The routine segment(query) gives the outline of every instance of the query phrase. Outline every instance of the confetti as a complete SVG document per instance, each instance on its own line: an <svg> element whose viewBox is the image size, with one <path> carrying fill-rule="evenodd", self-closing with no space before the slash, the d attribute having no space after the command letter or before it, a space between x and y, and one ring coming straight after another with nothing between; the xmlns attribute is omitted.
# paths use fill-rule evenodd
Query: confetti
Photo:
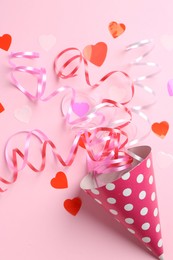
<svg viewBox="0 0 173 260"><path fill-rule="evenodd" d="M0 113L4 111L5 109L1 103L0 104Z"/></svg>
<svg viewBox="0 0 173 260"><path fill-rule="evenodd" d="M104 42L100 42L94 45L89 45L84 48L83 53L84 57L89 61L95 65L97 66L101 66L104 62L107 54L107 46Z"/></svg>
<svg viewBox="0 0 173 260"><path fill-rule="evenodd" d="M4 35L0 37L0 49L2 49L6 51L8 51L10 47L12 39L12 37L8 34L4 34Z"/></svg>
<svg viewBox="0 0 173 260"><path fill-rule="evenodd" d="M66 199L64 202L64 207L66 210L68 212L74 216L76 216L80 209L82 205L82 202L80 198L78 197L76 197L72 199Z"/></svg>
<svg viewBox="0 0 173 260"><path fill-rule="evenodd" d="M169 129L169 125L168 122L164 121L163 121L159 123L157 123L157 122L153 124L152 125L152 131L161 138L164 138L166 135Z"/></svg>
<svg viewBox="0 0 173 260"><path fill-rule="evenodd" d="M118 37L125 31L126 27L125 25L120 23L121 24L119 24L114 21L110 22L108 27L111 34L113 38L117 38Z"/></svg>
<svg viewBox="0 0 173 260"><path fill-rule="evenodd" d="M89 104L85 102L77 103L77 102L73 104L72 107L73 112L80 117L84 116L85 115L86 115L89 110Z"/></svg>
<svg viewBox="0 0 173 260"><path fill-rule="evenodd" d="M85 149L85 145L83 140L85 140L85 134L82 134L80 137L79 142L79 146L80 146ZM91 135L90 131L89 133L88 131L88 137L92 136Z"/></svg>
<svg viewBox="0 0 173 260"><path fill-rule="evenodd" d="M52 187L56 189L63 189L68 187L68 183L66 175L64 172L57 172L56 176L54 176L56 177L52 179L51 182L50 181Z"/></svg>

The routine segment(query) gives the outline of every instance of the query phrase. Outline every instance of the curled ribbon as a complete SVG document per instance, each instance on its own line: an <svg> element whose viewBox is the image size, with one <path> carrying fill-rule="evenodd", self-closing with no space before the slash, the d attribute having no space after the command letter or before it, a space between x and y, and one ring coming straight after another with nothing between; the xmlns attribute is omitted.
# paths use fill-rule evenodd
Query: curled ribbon
<svg viewBox="0 0 173 260"><path fill-rule="evenodd" d="M40 100L41 101L47 101L59 94L66 91L71 91L71 99L69 109L66 115L66 122L74 126L78 124L78 127L82 123L88 123L97 117L100 118L98 125L102 125L105 121L105 118L103 114L98 111L105 107L111 107L112 105L128 113L131 118L131 113L129 109L125 105L129 103L132 98L134 94L134 86L132 81L130 87L131 93L131 97L127 101L119 103L114 101L108 100L103 99L101 103L97 105L86 115L76 119L72 121L70 120L72 112L72 108L75 102L76 92L72 87L68 86L62 86L58 88L49 95L47 97L43 97L46 87L46 72L45 68L37 68L29 66L16 66L12 61L12 59L17 58L23 58L32 59L39 58L39 54L35 52L16 52L10 54L9 62L11 66L11 76L12 84L31 100L36 101ZM76 73L79 68L80 64L83 59L85 66L85 74L87 83L91 85L89 81L89 74L87 68L88 64L86 60L78 49L74 48L70 48L61 52L56 58L54 64L56 70L57 70L56 65L59 58L65 53L76 49L80 53L77 55L75 55L66 62L64 64L58 73L58 76L65 79L67 78L76 76L75 72ZM28 73L36 77L38 83L36 93L37 94L33 95L24 88L15 77L15 72L23 72ZM101 79L99 83L91 87L97 87L109 77L113 74L119 73L123 76L129 81L131 80L127 73L120 71L112 71L107 74ZM68 75L64 75L62 72L64 68L65 68L73 61L78 58L79 59L79 63ZM112 127L125 121L126 120L116 120L110 124Z"/></svg>
<svg viewBox="0 0 173 260"><path fill-rule="evenodd" d="M3 179L0 179L3 183L8 184L15 182L19 172L27 165L35 172L40 172L44 169L46 161L46 146L51 146L54 155L63 166L70 166L73 162L79 146L79 140L81 139L84 144L86 153L88 154L88 166L98 174L104 172L106 169L111 168L118 172L122 171L130 167L133 160L131 156L126 153L125 148L128 142L128 134L122 129L131 123L132 117L131 112L125 105L130 102L131 99L134 94L134 87L132 82L130 87L131 91L131 97L128 101L120 103L107 99L103 99L101 103L92 108L87 115L71 122L70 120L70 116L72 112L72 105L74 104L76 92L73 88L67 86L58 88L46 98L43 97L46 86L46 70L43 68L36 68L28 66L16 66L12 61L13 58L29 58L31 59L39 57L38 53L32 52L19 52L10 54L10 62L12 69L11 75L12 81L16 88L17 88L30 99L35 101L39 100L46 101L58 94L69 89L70 89L72 94L71 105L66 116L66 122L67 122L73 125L90 120L96 117L100 116L101 119L96 127L94 127L87 129L80 129L74 140L67 160L64 160L56 150L56 147L50 139L40 130L26 131L20 132L12 136L8 141L5 148L5 156L8 167L12 170L13 176L11 181L7 181ZM62 78L66 78L75 76L81 62L84 60L86 81L91 86L89 79L89 76L87 68L87 61L83 58L81 53L77 57L75 56L66 62L58 73L58 76ZM25 72L37 77L38 83L37 90L35 96L26 90L16 79L14 75L15 72ZM41 153L42 159L41 165L38 169L29 161L28 156L31 138L33 136L37 138L42 145ZM105 122L105 116L99 111L106 107L110 107L114 109L116 108L128 114L129 119L112 120L106 127ZM23 152L17 148L13 149L11 157L10 158L8 153L9 149L9 143L13 137L21 134L26 134L25 146ZM75 59L79 58L79 64L74 68L70 74L64 75L62 71ZM124 72L114 71L107 74L101 79L99 83L92 86L93 88L97 87L110 76L115 73L121 73L126 79L130 80L129 76ZM17 161L17 156L21 157L24 162L20 168ZM57 60L64 52L71 51L72 47L59 54L55 61L56 65ZM95 147L99 148L99 152L94 152Z"/></svg>
<svg viewBox="0 0 173 260"><path fill-rule="evenodd" d="M149 39L146 39L133 43L129 45L125 48L125 52L130 52L134 50L147 48L147 50L143 50L143 54L138 56L132 61L128 64L130 65L136 67L134 66L143 67L147 67L153 70L154 68L154 71L144 75L141 75L133 79L134 85L140 87L145 92L151 95L153 100L148 105L148 101L146 105L136 105L131 107L130 110L146 121L149 127L149 131L141 137L135 139L129 143L129 147L134 145L140 142L145 139L149 135L150 131L150 122L149 117L145 114L144 110L149 108L156 103L156 94L155 92L150 86L146 85L145 81L152 78L158 74L161 70L159 64L149 61L145 61L145 59L153 50L155 46L153 40Z"/></svg>
<svg viewBox="0 0 173 260"><path fill-rule="evenodd" d="M128 142L128 138L127 134L123 131L119 129L116 129L105 127L94 129L91 135L86 131L82 133L79 132L76 136L74 140L67 159L65 161L57 151L55 144L40 130L36 129L32 131L22 131L15 134L9 138L5 147L5 159L9 168L13 172L12 178L10 181L0 177L0 181L5 184L10 184L14 183L17 179L19 171L23 170L26 165L34 172L38 173L43 171L45 167L46 161L46 154L48 144L51 148L53 154L58 161L64 166L70 166L73 162L77 153L80 138L81 138L86 148L86 151L89 157L89 164L91 164L91 161L96 163L95 172L97 171L97 174L101 173L108 168L112 168L118 172L129 168L133 160L132 157L127 154L122 150ZM37 168L28 160L31 137L36 137L42 145L41 152L41 165ZM26 134L25 144L23 153L19 148L14 148L12 151L11 158L9 155L9 151L8 147L11 140L16 136ZM98 153L94 153L93 148L96 145L102 145L102 150ZM21 167L18 166L17 155L24 160ZM103 137L96 136L101 132L108 132L107 136ZM0 192L6 191L6 189L4 190L0 188ZM120 139L123 137L123 140Z"/></svg>
<svg viewBox="0 0 173 260"><path fill-rule="evenodd" d="M154 90L152 88L145 84L145 81L148 79L152 78L158 74L161 70L159 64L149 61L143 61L153 50L155 46L153 40L147 39L146 39L131 44L126 47L125 51L127 52L135 50L146 47L149 49L147 50L145 50L143 54L134 59L135 60L129 63L132 66L138 66L142 67L142 66L154 69L154 71L149 73L146 75L141 75L133 79L134 85L135 85L141 88L146 92L153 96L153 102L150 103L143 106L135 106L131 109L135 110L139 110L146 109L155 104L156 100L156 94Z"/></svg>
<svg viewBox="0 0 173 260"><path fill-rule="evenodd" d="M45 68L36 68L28 66L16 66L11 60L15 58L25 58L34 59L39 57L39 54L35 52L19 52L15 53L11 53L9 61L12 69L11 76L13 85L17 88L30 99L34 101L47 101L58 94L68 90L71 90L72 96L69 109L65 118L66 122L74 126L82 124L84 125L83 129L79 127L79 131L74 140L67 160L63 160L61 156L57 151L55 144L40 130L26 131L19 132L12 136L8 141L5 148L5 156L8 167L12 170L13 176L11 181L7 181L0 177L0 181L6 184L10 184L16 181L19 172L27 165L35 172L40 172L44 170L46 159L46 148L48 145L51 147L53 154L63 166L70 166L74 161L79 145L79 141L82 140L87 154L88 164L89 171L94 172L94 174L100 174L111 168L116 172L120 172L129 168L134 158L141 161L136 155L128 153L126 146L129 145L128 134L122 129L131 123L132 119L131 110L137 113L147 121L149 120L141 110L146 107L134 107L130 110L125 105L129 103L134 94L134 86L131 82L131 98L125 102L119 102L107 99L103 99L102 102L91 109L86 115L72 121L70 119L72 111L72 107L75 102L76 92L72 87L66 86L60 87L46 97L43 97L46 87L46 72ZM84 72L86 81L89 86L93 88L99 87L104 81L108 79L111 75L119 73L123 75L126 79L130 80L128 74L122 71L112 71L108 73L97 83L92 85L90 81L87 62L80 51L76 48L68 48L58 54L54 63L54 68L58 78L64 79L71 78L76 76L82 62L84 63ZM16 72L23 72L28 73L36 77L38 83L36 93L34 96L29 92L19 83L14 74ZM41 154L42 159L41 165L38 169L29 161L28 157L30 142L32 137L36 137L42 145ZM117 108L128 114L129 118L127 119L112 120L108 125L105 125L105 116L99 111L106 107ZM12 154L10 159L8 152L9 150L9 143L13 137L21 134L26 134L26 139L23 153L18 148L12 149ZM155 75L155 73L144 76L134 79L134 84L153 94L155 93L148 87L145 86L140 82ZM151 52L150 50L131 63L133 65L143 65L155 67L158 66L154 63L141 62L141 60ZM70 53L72 51L77 51L77 54L68 59L59 69L58 64L59 60L63 58L63 55ZM132 44L126 47L126 51L134 49L150 43L148 40ZM101 118L95 127L87 128L87 123L97 117ZM66 74L64 72L74 61L78 63ZM18 166L17 157L18 156L23 159L23 163L21 167ZM140 139L131 141L130 145L137 143ZM93 152L96 148L97 152ZM0 191L6 191L1 189Z"/></svg>
<svg viewBox="0 0 173 260"><path fill-rule="evenodd" d="M39 58L39 53L35 52L14 52L16 53L11 53L9 57L9 63L11 66L11 80L13 85L17 88L30 99L35 101L39 100L43 101L47 101L58 94L58 93L63 91L56 90L47 97L45 98L42 97L44 93L46 86L46 72L45 68L37 68L29 66L16 66L12 61L12 59L17 58L23 58L32 59ZM82 61L84 62L85 70L86 71L84 71L87 84L93 88L99 87L104 81L108 79L111 75L119 73L127 79L131 81L130 77L129 76L126 72L122 71L115 70L108 73L104 76L101 79L98 84L91 85L89 78L88 65L88 64L87 60L83 57L81 52L76 48L68 48L58 54L54 62L54 68L56 73L59 78L65 79L77 76L77 74L75 74L78 70L80 66ZM16 72L23 72L31 74L34 76L36 76L38 80L38 84L37 88L36 95L34 96L23 87L18 81L15 77L14 74ZM74 56L66 61L60 69L58 71L57 64L57 63L59 59L64 53L69 52L74 50L78 50L79 54ZM69 74L65 75L63 73L63 69L64 69L73 61L78 58L79 62L76 66ZM125 102L120 103L123 105L127 104L132 98L134 94L134 87L132 82L131 87L131 98Z"/></svg>
<svg viewBox="0 0 173 260"><path fill-rule="evenodd" d="M98 87L111 76L114 74L115 74L119 73L123 75L127 78L129 78L129 76L126 72L122 71L115 70L108 73L101 78L98 83L92 84L91 85L88 68L88 63L86 59L84 57L79 49L75 48L68 48L59 53L55 59L54 64L54 68L56 75L57 73L58 78L65 79L66 79L78 76L76 74L80 67L83 61L84 67L84 71L86 83L91 87L93 88L97 88ZM67 54L67 53L71 53L73 51L77 51L77 54L73 56L66 61L64 63L59 69L58 67L58 63L60 59L61 58ZM65 75L64 72L65 69L68 68L69 65L75 61L75 60L79 61L77 63L71 71ZM133 97L134 93L134 88L132 84L131 88L132 90L132 94L131 98ZM128 101L127 101L127 102L120 103L125 105L126 104L130 102Z"/></svg>

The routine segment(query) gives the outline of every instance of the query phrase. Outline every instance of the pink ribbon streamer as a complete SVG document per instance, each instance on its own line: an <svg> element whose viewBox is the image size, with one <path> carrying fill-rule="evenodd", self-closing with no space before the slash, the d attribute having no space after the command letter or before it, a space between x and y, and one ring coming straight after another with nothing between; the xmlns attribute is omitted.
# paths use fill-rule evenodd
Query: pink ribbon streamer
<svg viewBox="0 0 173 260"><path fill-rule="evenodd" d="M75 125L83 122L88 123L96 117L100 117L99 124L100 126L105 120L104 115L99 112L101 108L114 106L121 109L126 113L127 112L130 116L131 121L131 113L129 109L124 106L130 102L134 94L134 86L129 76L125 72L119 71L114 71L110 72L103 77L98 84L92 85L93 88L97 87L113 74L116 73L120 73L124 77L132 83L130 87L131 91L131 97L125 102L119 103L112 100L105 100L103 99L101 103L95 106L87 115L72 121L70 120L72 112L72 108L75 102L76 92L72 87L66 86L60 87L58 88L45 98L43 97L46 87L46 72L45 68L36 68L28 66L16 66L12 61L12 59L17 58L23 58L34 59L39 57L39 54L35 52L17 52L12 54L11 52L9 62L12 68L11 75L12 84L31 100L36 101L40 100L41 101L47 101L54 97L60 93L70 90L72 95L69 109L66 116L66 122L72 125ZM82 55L82 54L78 49L74 48L68 48L60 53L56 58L54 64L55 71L57 70L56 65L59 58L65 53L74 50L78 50L79 54L74 56L65 62L62 67L58 72L58 76L65 79L67 78L76 76L75 72L76 73L83 59L85 66L85 74L87 83L91 86L89 79L89 74L87 69L88 65L86 59ZM24 88L15 77L14 72L21 72L28 73L36 77L37 77L37 88L36 93L37 94L33 95ZM72 72L67 75L62 75L63 68L66 68L71 62L78 57L79 59L79 63L72 71ZM112 122L111 126L117 126L117 120Z"/></svg>
<svg viewBox="0 0 173 260"><path fill-rule="evenodd" d="M76 74L80 67L83 61L84 65L84 70L85 78L86 82L90 87L95 88L99 87L101 84L114 74L115 74L119 73L123 75L127 78L131 80L129 76L126 72L122 71L115 70L108 73L101 78L98 83L92 84L91 85L88 68L88 63L87 61L82 54L82 53L79 49L75 48L68 48L59 53L55 59L54 64L54 68L56 75L57 73L58 78L65 79L66 79L78 76ZM69 59L59 68L58 67L58 62L61 57L65 54L70 52L73 51L77 51L78 54L73 56ZM78 60L78 62L76 66L66 75L63 72L73 61ZM120 103L123 105L127 104L132 98L134 94L134 86L132 83L131 88L131 95L132 93L130 100Z"/></svg>
<svg viewBox="0 0 173 260"><path fill-rule="evenodd" d="M32 131L22 131L15 134L9 138L5 147L5 159L9 168L10 168L12 172L12 176L11 180L6 180L0 177L0 181L5 184L10 184L14 183L17 179L19 171L22 171L26 165L34 172L38 173L43 171L45 167L46 161L47 146L50 146L53 154L58 161L64 166L70 166L73 162L77 153L79 147L79 143L81 136L80 131L76 136L74 140L68 156L65 161L58 152L55 145L41 130L36 129ZM122 150L128 142L128 138L127 134L123 131L119 129L115 129L106 127L102 127L94 130L90 136L86 130L82 136L82 140L85 145L88 156L90 161L96 162L96 169L99 169L100 166L102 170L109 168L113 168L119 171L129 168L133 160L132 157L127 154ZM41 149L41 162L40 167L36 167L30 162L28 158L31 139L32 137L36 137L39 141L42 146ZM25 146L24 147L24 152L17 148L13 149L10 157L8 147L13 137L26 134ZM103 149L98 153L94 153L93 148L92 150L93 145L98 145L102 144ZM97 135L100 132L104 132L108 132L107 137L102 137L98 138ZM19 169L17 157L18 156L23 159L23 164ZM3 192L7 190L0 189L0 192ZM122 135L124 138L123 142L121 139ZM97 171L98 174L101 173Z"/></svg>
<svg viewBox="0 0 173 260"><path fill-rule="evenodd" d="M106 168L112 168L118 172L129 168L133 160L131 156L126 153L125 147L128 142L128 134L122 129L131 123L132 117L131 111L125 106L130 101L134 94L134 87L132 81L130 86L131 92L131 97L128 101L120 103L107 99L103 99L101 103L92 108L91 111L81 118L71 121L70 118L72 111L72 105L74 105L76 93L74 89L68 86L64 86L57 89L48 96L44 98L43 96L46 88L46 72L45 68L36 68L28 66L16 66L11 60L15 58L25 58L34 59L39 57L39 54L35 52L19 52L15 53L11 53L9 61L12 69L11 76L13 85L32 101L47 101L63 91L71 90L72 96L70 106L65 119L67 123L74 125L83 122L85 123L97 117L101 117L97 126L89 129L80 129L74 140L69 153L68 157L65 161L58 152L54 143L40 130L26 131L22 131L15 134L8 139L5 149L5 158L8 166L13 173L12 177L10 181L0 178L0 181L5 184L10 184L16 181L19 171L22 171L26 165L34 172L39 172L43 171L46 163L46 154L48 145L51 147L53 154L60 163L64 166L70 166L74 160L79 146L79 142L81 139L85 146L85 150L88 156L89 170L93 171L98 174L102 173ZM124 72L120 71L112 71L105 75L97 84L91 85L89 78L88 63L79 50L75 48L69 48L59 53L55 60L54 67L58 77L65 79L76 76L76 74L83 60L84 63L84 71L87 84L93 88L99 87L104 81L112 75L118 73L122 74L126 79L130 80L129 76ZM35 96L29 92L19 83L14 74L16 72L25 72L37 77L37 88ZM41 164L39 168L35 167L28 159L31 137L36 137L42 145L41 150ZM127 119L113 120L109 125L105 125L105 117L100 111L98 111L106 107L117 108L128 114L129 118ZM22 134L26 134L24 152L17 148L13 148L11 156L9 156L9 144L13 137ZM72 50L77 50L79 54L74 56L67 60L59 70L57 68L57 62L62 55ZM78 58L79 62L68 75L64 75L63 72L65 68ZM19 167L17 158L19 157L23 159L23 163L21 167ZM100 146L99 152L95 153L93 147ZM1 192L6 191L1 189Z"/></svg>
<svg viewBox="0 0 173 260"><path fill-rule="evenodd" d="M59 92L63 92L57 89L47 97L45 98L42 97L44 93L46 86L46 72L45 68L36 68L28 66L16 66L12 61L12 59L17 58L27 58L32 59L39 58L39 54L36 52L16 52L10 54L9 61L12 70L11 72L11 76L12 84L17 88L30 99L36 101L36 100L47 101L58 94ZM76 72L77 72L83 60L84 64L84 72L87 84L93 88L99 87L99 86L111 76L114 74L118 74L118 73L122 75L127 79L131 81L131 80L128 74L122 71L115 70L108 73L104 76L101 78L99 82L93 85L91 85L89 77L88 67L88 63L86 59L85 59L80 51L76 48L68 48L59 53L55 59L54 64L54 69L56 73L59 78L65 79L77 76ZM18 71L19 72L23 72L31 74L37 77L38 83L36 94L35 96L34 96L23 87L16 79L13 73ZM62 55L73 50L76 50L80 53L77 55L75 55L66 61L60 69L58 71L57 65L58 61ZM75 67L69 74L65 75L63 74L63 70L68 67L71 63L71 62L75 60L75 59L79 59L79 62ZM132 82L131 87L131 95L130 99L125 102L120 103L123 105L127 104L132 98L134 94L134 86Z"/></svg>

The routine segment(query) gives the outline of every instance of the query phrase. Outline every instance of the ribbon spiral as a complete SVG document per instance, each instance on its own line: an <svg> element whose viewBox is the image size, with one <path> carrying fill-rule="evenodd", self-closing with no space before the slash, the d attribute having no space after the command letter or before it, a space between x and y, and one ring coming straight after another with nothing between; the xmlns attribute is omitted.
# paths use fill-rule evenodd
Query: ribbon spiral
<svg viewBox="0 0 173 260"><path fill-rule="evenodd" d="M92 84L90 80L87 60L83 56L81 52L76 48L68 48L59 53L55 59L54 64L54 69L58 78L65 79L75 77L83 62L84 68L84 72L86 83L93 89L101 86L101 84L114 74L120 74L132 83L130 84L131 96L126 102L118 102L108 99L104 99L90 110L86 115L71 121L72 107L75 104L76 92L71 86L62 86L58 88L46 97L43 96L46 88L46 68L37 68L30 66L17 66L12 60L16 58L21 58L32 59L39 58L38 52L16 52L10 54L9 62L11 66L11 79L13 85L32 101L48 101L60 93L67 91L71 91L71 97L69 109L65 117L65 122L73 126L82 125L75 137L68 156L65 161L58 152L55 145L41 130L37 129L30 131L22 131L17 133L10 137L5 146L5 158L8 166L12 173L12 177L10 181L0 177L1 182L8 185L16 181L19 171L22 171L26 165L34 172L40 172L44 170L46 162L47 147L50 146L55 157L63 166L70 166L73 162L77 153L81 141L83 142L87 155L89 171L99 174L105 172L110 168L115 172L120 172L129 168L134 158L140 160L137 156L128 153L126 146L132 145L142 140L136 139L129 143L128 135L124 130L132 121L132 112L136 113L147 121L149 121L148 117L141 110L146 109L154 103L143 106L134 106L130 109L125 106L130 102L134 94L134 85L138 86L155 97L155 92L143 83L146 79L151 78L158 73L159 67L156 63L150 62L144 62L143 59L153 50L153 45L150 49L130 63L133 66L145 66L157 68L157 71L144 76L137 77L132 81L126 72L115 70L108 73L100 79L98 83ZM35 95L25 89L15 77L15 72L28 73L37 78L37 87ZM28 157L32 137L39 139L41 147L41 162L40 167L35 167L30 161ZM113 120L107 124L104 114L101 110L108 107L114 109L120 109L123 113L128 115L128 120L124 118ZM9 155L9 145L13 137L24 134L26 137L23 152L17 148L12 149L11 155ZM153 43L151 40L144 40L127 46L126 51L130 51ZM76 52L76 54L69 58L58 68L59 61L72 52ZM95 127L87 127L87 123L95 119L95 117L100 119ZM23 161L22 166L19 167L17 158L20 157ZM64 71L72 67L71 71L67 73ZM1 193L6 189L0 189Z"/></svg>

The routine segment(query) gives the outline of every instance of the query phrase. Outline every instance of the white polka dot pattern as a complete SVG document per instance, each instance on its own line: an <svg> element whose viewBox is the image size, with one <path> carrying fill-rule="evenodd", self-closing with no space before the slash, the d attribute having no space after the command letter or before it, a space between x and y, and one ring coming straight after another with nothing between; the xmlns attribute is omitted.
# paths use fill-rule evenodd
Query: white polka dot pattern
<svg viewBox="0 0 173 260"><path fill-rule="evenodd" d="M160 232L160 224L157 224L156 228L156 232Z"/></svg>
<svg viewBox="0 0 173 260"><path fill-rule="evenodd" d="M142 183L144 179L144 175L143 174L139 174L137 178L137 183Z"/></svg>
<svg viewBox="0 0 173 260"><path fill-rule="evenodd" d="M149 180L149 184L153 184L153 179L154 181L153 176L150 176Z"/></svg>
<svg viewBox="0 0 173 260"><path fill-rule="evenodd" d="M161 238L158 243L158 247L162 247L163 243Z"/></svg>
<svg viewBox="0 0 173 260"><path fill-rule="evenodd" d="M141 200L145 199L146 195L146 191L142 191L139 193L139 197Z"/></svg>
<svg viewBox="0 0 173 260"><path fill-rule="evenodd" d="M128 180L130 177L130 172L126 173L122 176L123 181L124 180Z"/></svg>
<svg viewBox="0 0 173 260"><path fill-rule="evenodd" d="M151 196L151 200L154 201L156 198L156 193L154 191Z"/></svg>
<svg viewBox="0 0 173 260"><path fill-rule="evenodd" d="M158 208L155 208L154 212L154 216L157 217L158 213Z"/></svg>
<svg viewBox="0 0 173 260"><path fill-rule="evenodd" d="M144 230L148 230L150 228L150 224L148 223L144 223L142 226L143 231Z"/></svg>
<svg viewBox="0 0 173 260"><path fill-rule="evenodd" d="M147 165L147 168L150 168L151 166L151 160L149 158L147 161L146 167Z"/></svg>
<svg viewBox="0 0 173 260"><path fill-rule="evenodd" d="M126 211L130 211L133 210L133 205L131 204L126 204L124 207L124 208Z"/></svg>
<svg viewBox="0 0 173 260"><path fill-rule="evenodd" d="M140 213L143 217L144 216L148 213L148 209L149 208L145 207L141 209Z"/></svg>
<svg viewBox="0 0 173 260"><path fill-rule="evenodd" d="M116 210L112 209L110 209L110 212L114 215L118 215L118 212Z"/></svg>
<svg viewBox="0 0 173 260"><path fill-rule="evenodd" d="M106 189L110 191L114 190L115 188L115 184L111 183L109 183L106 185Z"/></svg>
<svg viewBox="0 0 173 260"><path fill-rule="evenodd" d="M96 195L99 195L99 191L96 189L91 189L91 192Z"/></svg>
<svg viewBox="0 0 173 260"><path fill-rule="evenodd" d="M124 196L127 197L131 195L132 191L130 188L128 188L124 190L123 193Z"/></svg>
<svg viewBox="0 0 173 260"><path fill-rule="evenodd" d="M128 228L128 231L133 234L135 234L135 231L132 229Z"/></svg>
<svg viewBox="0 0 173 260"><path fill-rule="evenodd" d="M151 238L149 237L144 237L143 236L142 241L146 243L150 243L151 242Z"/></svg>
<svg viewBox="0 0 173 260"><path fill-rule="evenodd" d="M121 176L120 178L113 182L109 183L104 186L91 190L89 194L99 203L110 212L114 218L121 224L125 226L125 228L142 242L151 250L153 254L157 255L158 257L162 255L163 251L161 235L161 231L157 199L153 174L153 167L151 167L152 163L150 158L146 158L143 162L138 164L135 168Z"/></svg>
<svg viewBox="0 0 173 260"><path fill-rule="evenodd" d="M127 224L133 224L134 223L134 219L130 218L126 218L125 221Z"/></svg>
<svg viewBox="0 0 173 260"><path fill-rule="evenodd" d="M107 199L107 202L111 204L115 204L116 203L116 199L115 198L111 198L111 197Z"/></svg>

